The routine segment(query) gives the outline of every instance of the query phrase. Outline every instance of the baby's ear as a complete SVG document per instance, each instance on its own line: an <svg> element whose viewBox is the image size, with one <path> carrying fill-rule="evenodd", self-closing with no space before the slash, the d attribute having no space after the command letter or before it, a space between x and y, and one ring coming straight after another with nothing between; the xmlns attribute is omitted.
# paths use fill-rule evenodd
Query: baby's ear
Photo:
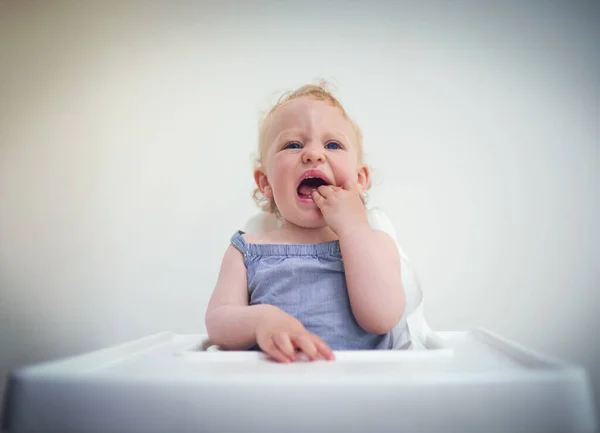
<svg viewBox="0 0 600 433"><path fill-rule="evenodd" d="M366 192L369 187L370 183L370 171L368 167L369 166L364 165L362 166L361 166L357 174L357 186L361 194L365 192Z"/></svg>
<svg viewBox="0 0 600 433"><path fill-rule="evenodd" d="M254 178L257 185L259 189L265 198L269 199L273 197L273 193L267 177L265 173L260 169L256 169L254 173Z"/></svg>

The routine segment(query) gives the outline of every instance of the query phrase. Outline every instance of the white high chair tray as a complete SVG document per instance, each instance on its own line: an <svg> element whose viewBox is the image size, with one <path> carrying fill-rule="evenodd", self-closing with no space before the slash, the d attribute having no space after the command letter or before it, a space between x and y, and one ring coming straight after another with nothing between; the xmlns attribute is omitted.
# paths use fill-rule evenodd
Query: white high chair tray
<svg viewBox="0 0 600 433"><path fill-rule="evenodd" d="M260 352L206 352L206 336L160 333L111 348L67 359L13 371L6 396L4 427L9 431L112 432L223 432L246 431L275 432L493 432L593 432L596 422L588 380L584 370L534 353L479 328L470 332L439 332L428 344L430 350L382 351L337 351L337 360L280 364L270 361Z"/></svg>

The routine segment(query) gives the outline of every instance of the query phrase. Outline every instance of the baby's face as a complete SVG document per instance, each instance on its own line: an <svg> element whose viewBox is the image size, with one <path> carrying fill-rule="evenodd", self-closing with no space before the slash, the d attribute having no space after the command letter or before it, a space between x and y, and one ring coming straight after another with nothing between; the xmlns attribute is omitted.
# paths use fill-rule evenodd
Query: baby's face
<svg viewBox="0 0 600 433"><path fill-rule="evenodd" d="M310 196L312 191L322 184L341 186L348 180L356 182L362 193L368 184L368 171L360 165L356 135L350 123L337 108L325 102L309 98L298 98L288 102L278 108L269 121L265 136L264 169L255 173L256 182L267 197L273 197L283 218L301 227L316 228L326 226L323 216Z"/></svg>

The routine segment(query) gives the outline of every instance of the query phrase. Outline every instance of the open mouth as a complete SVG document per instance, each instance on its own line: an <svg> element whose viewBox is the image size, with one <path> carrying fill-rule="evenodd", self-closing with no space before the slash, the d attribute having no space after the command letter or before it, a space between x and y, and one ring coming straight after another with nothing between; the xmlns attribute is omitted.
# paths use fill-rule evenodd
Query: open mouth
<svg viewBox="0 0 600 433"><path fill-rule="evenodd" d="M313 191L315 191L319 186L328 185L328 182L323 179L319 177L315 177L309 176L301 181L300 185L298 186L297 191L299 197L305 199L311 199Z"/></svg>

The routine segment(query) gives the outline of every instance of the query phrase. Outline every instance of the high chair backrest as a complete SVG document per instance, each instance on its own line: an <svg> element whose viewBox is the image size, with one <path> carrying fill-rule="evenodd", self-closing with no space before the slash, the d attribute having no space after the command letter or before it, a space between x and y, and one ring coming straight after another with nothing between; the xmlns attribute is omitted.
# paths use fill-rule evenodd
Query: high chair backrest
<svg viewBox="0 0 600 433"><path fill-rule="evenodd" d="M429 329L422 314L423 294L416 274L412 268L406 255L398 243L396 237L396 232L393 225L381 209L377 208L372 208L367 210L368 221L373 230L383 230L392 237L396 243L401 260L401 270L403 286L405 291L407 304L405 313L403 319L395 331L396 335L404 328L403 323L407 321L413 346L422 346L426 340ZM275 229L279 226L280 222L274 215L266 212L260 212L249 219L244 228L244 232L265 232ZM393 337L397 342L401 339L399 334Z"/></svg>

